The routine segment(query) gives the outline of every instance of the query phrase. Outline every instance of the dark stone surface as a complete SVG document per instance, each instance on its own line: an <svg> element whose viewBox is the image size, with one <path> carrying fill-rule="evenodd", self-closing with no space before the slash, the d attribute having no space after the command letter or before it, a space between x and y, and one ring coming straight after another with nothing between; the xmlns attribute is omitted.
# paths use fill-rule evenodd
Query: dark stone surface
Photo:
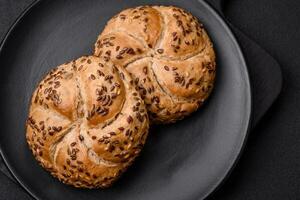
<svg viewBox="0 0 300 200"><path fill-rule="evenodd" d="M264 200L268 199L277 200L295 200L300 198L300 92L300 25L299 21L300 17L300 1L294 0L285 1L277 0L229 0L225 5L225 14L232 23L250 36L255 41L272 55L281 65L283 76L283 89L278 99L261 121L254 131L251 132L246 149L237 167L227 182L216 194L213 199L218 199L231 200L235 199L252 200Z"/></svg>

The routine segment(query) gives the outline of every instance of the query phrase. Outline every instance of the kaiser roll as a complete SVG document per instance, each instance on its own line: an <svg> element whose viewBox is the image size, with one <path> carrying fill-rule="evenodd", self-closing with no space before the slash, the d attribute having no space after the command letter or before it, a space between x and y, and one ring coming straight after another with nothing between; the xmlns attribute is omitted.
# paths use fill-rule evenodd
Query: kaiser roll
<svg viewBox="0 0 300 200"><path fill-rule="evenodd" d="M106 61L112 61L118 65L124 67L132 76L134 81L137 85L140 93L145 102L150 117L154 122L165 123L173 122L180 119L198 109L208 97L212 90L216 72L215 55L212 44L203 26L194 16L180 8L169 6L141 6L134 8L126 9L110 19L103 31L99 36L95 46L94 54L97 56L103 56Z"/></svg>
<svg viewBox="0 0 300 200"><path fill-rule="evenodd" d="M120 176L133 161L140 152L145 142L148 132L149 121L144 104L130 76L122 67L116 68L111 62L104 62L102 58L86 56L55 68L41 81L33 94L28 117L26 139L35 157L44 168L51 172L51 174L63 182L78 187L93 188L109 186Z"/></svg>

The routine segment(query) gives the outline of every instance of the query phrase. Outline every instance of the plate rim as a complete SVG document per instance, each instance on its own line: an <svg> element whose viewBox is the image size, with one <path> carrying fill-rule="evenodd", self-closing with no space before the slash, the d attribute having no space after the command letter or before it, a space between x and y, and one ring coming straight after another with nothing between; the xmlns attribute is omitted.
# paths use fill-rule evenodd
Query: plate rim
<svg viewBox="0 0 300 200"><path fill-rule="evenodd" d="M243 140L240 147L239 146L239 151L236 156L232 161L231 165L220 179L215 183L211 189L207 191L203 198L206 199L214 194L228 179L238 163L244 151L246 144L248 140L252 119L253 98L252 94L252 90L248 67L243 51L235 35L232 31L229 24L223 15L222 15L212 6L205 0L197 0L197 2L202 3L206 9L208 9L211 13L219 22L223 27L228 34L229 37L236 48L237 52L237 56L240 57L241 65L244 69L243 70L245 73L245 81L247 88L246 94L248 97L248 103L246 109L247 118L247 122L245 126L245 130ZM24 17L32 11L37 5L44 0L35 0L26 7L15 20L10 26L7 32L5 33L3 38L0 43L0 56L6 44L8 39L17 26L22 21ZM4 154L0 144L0 155L3 160L5 165L12 176L17 182L25 192L35 199L40 200L28 186L19 179L15 172L11 167Z"/></svg>

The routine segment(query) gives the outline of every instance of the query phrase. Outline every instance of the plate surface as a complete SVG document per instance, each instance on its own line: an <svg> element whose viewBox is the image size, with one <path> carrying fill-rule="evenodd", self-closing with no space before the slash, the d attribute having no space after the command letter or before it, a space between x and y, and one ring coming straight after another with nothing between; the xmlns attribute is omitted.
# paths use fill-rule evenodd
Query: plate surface
<svg viewBox="0 0 300 200"><path fill-rule="evenodd" d="M140 200L187 200L202 199L208 196L226 177L238 159L246 139L251 110L251 97L249 79L245 62L239 47L234 37L223 21L205 2L196 0L184 1L167 0L163 1L103 0L62 0L50 1L45 0L34 4L15 24L5 39L0 52L0 89L1 95L0 102L1 122L0 145L2 155L12 173L28 192L37 199L70 199L75 200L79 199ZM214 44L217 55L217 79L215 88L210 98L204 107L189 117L175 124L152 127L148 140L142 153L135 163L112 188L103 190L99 189L95 190L78 189L62 184L39 166L30 152L25 139L25 122L28 111L28 106L31 95L36 85L46 72L60 64L85 54L90 54L97 36L103 28L107 20L122 9L143 4L151 4L176 5L184 8L192 13L202 21L208 32Z"/></svg>

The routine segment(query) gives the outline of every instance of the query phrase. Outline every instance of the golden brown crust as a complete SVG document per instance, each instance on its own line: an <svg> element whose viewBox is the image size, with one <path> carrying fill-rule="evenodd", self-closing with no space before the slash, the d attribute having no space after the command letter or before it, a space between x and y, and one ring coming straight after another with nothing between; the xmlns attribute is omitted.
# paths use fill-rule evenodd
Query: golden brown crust
<svg viewBox="0 0 300 200"><path fill-rule="evenodd" d="M27 131L26 135L27 141L34 155L40 164L63 182L78 187L92 188L109 186L122 174L140 152L145 142L148 132L149 121L144 104L129 75L122 67L116 68L111 62L105 62L103 58L86 56L60 66L51 71L40 83L33 94L27 124Z"/></svg>
<svg viewBox="0 0 300 200"><path fill-rule="evenodd" d="M110 20L101 35L103 36L106 35L112 31L116 31L124 32L137 38L141 41L147 46L151 48L154 47L161 34L162 28L163 19L158 10L153 8L149 6L138 6L140 7L126 9Z"/></svg>
<svg viewBox="0 0 300 200"><path fill-rule="evenodd" d="M165 123L174 122L188 115L199 107L208 97L213 87L215 76L216 67L215 60L215 54L210 40L202 25L194 16L180 8L169 6L143 6L125 10L112 18L99 36L95 46L94 54L97 56L105 54L108 50L109 55L107 59L125 67L132 75L145 102L151 118L154 122ZM121 48L126 49L120 57L119 53ZM144 33L142 27L147 27ZM146 75L143 70L148 70ZM102 44L106 40L107 45ZM113 38L112 40L106 38Z"/></svg>

